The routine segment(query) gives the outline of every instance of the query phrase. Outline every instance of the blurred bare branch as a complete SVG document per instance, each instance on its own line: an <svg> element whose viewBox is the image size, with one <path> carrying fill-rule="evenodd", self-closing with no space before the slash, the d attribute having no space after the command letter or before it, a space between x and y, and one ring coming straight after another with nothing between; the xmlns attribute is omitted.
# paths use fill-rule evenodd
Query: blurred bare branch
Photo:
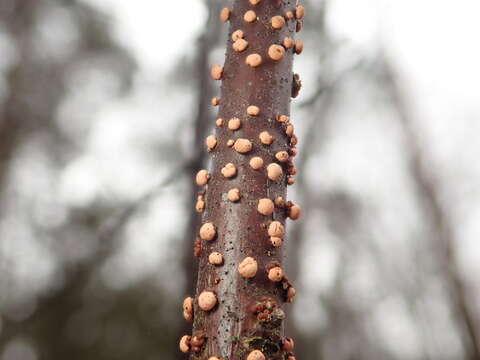
<svg viewBox="0 0 480 360"><path fill-rule="evenodd" d="M402 87L400 77L388 57L382 56L380 64L377 68L380 73L380 79L385 83L385 88L389 91L393 105L397 111L404 133L405 147L409 164L410 173L414 182L415 190L429 228L432 244L437 250L436 254L439 262L439 268L444 274L449 296L452 303L452 309L459 322L459 327L463 330L464 336L461 336L469 359L474 360L480 359L480 330L470 303L469 287L465 282L458 260L456 251L457 241L452 223L452 216L448 212L441 200L441 193L439 180L432 172L432 168L425 165L432 163L428 160L429 155L421 147L414 120L414 116L411 111L412 107L409 103L407 95Z"/></svg>

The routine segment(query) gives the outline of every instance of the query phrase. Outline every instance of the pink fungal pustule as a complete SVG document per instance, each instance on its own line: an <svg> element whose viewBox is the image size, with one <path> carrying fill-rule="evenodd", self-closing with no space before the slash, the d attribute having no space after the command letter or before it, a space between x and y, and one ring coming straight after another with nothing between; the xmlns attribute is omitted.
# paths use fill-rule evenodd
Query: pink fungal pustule
<svg viewBox="0 0 480 360"><path fill-rule="evenodd" d="M282 42L283 46L287 49L289 49L293 48L294 44L294 42L293 38L289 37L285 37Z"/></svg>
<svg viewBox="0 0 480 360"><path fill-rule="evenodd" d="M197 203L196 201L195 207L196 211L200 213L204 211L205 210L205 206L206 204L203 196L201 195L200 194L197 198Z"/></svg>
<svg viewBox="0 0 480 360"><path fill-rule="evenodd" d="M222 254L218 252L211 252L209 256L209 263L213 265L222 265L224 260Z"/></svg>
<svg viewBox="0 0 480 360"><path fill-rule="evenodd" d="M250 161L249 163L250 165L253 169L257 170L263 167L264 162L262 158L260 157L253 157Z"/></svg>
<svg viewBox="0 0 480 360"><path fill-rule="evenodd" d="M256 54L251 54L247 56L246 60L246 64L250 66L251 67L257 67L261 65L263 60L262 61L262 57L258 54L254 53Z"/></svg>
<svg viewBox="0 0 480 360"><path fill-rule="evenodd" d="M281 179L283 175L283 171L281 166L275 163L272 163L267 166L267 175L269 179L273 181L277 181Z"/></svg>
<svg viewBox="0 0 480 360"><path fill-rule="evenodd" d="M215 293L211 291L204 291L199 295L198 300L198 304L201 310L205 311L209 311L213 309L216 305L218 300L217 301L217 297Z"/></svg>
<svg viewBox="0 0 480 360"><path fill-rule="evenodd" d="M199 171L196 176L196 184L199 186L203 186L207 184L210 178L210 175L207 170L203 169Z"/></svg>
<svg viewBox="0 0 480 360"><path fill-rule="evenodd" d="M184 299L183 306L183 317L184 317L186 321L191 322L193 319L193 299L192 297L188 297Z"/></svg>
<svg viewBox="0 0 480 360"><path fill-rule="evenodd" d="M273 16L271 20L271 24L274 29L280 29L285 25L285 21L284 17L280 16Z"/></svg>
<svg viewBox="0 0 480 360"><path fill-rule="evenodd" d="M268 278L273 282L280 282L283 278L284 275L283 272L282 268L278 266L276 266L268 270Z"/></svg>
<svg viewBox="0 0 480 360"><path fill-rule="evenodd" d="M243 39L244 35L244 33L241 29L237 29L239 30L234 31L231 36L232 40L232 41L236 41L240 39Z"/></svg>
<svg viewBox="0 0 480 360"><path fill-rule="evenodd" d="M232 163L227 163L221 170L222 175L226 178L231 178L235 176L237 172L235 165Z"/></svg>
<svg viewBox="0 0 480 360"><path fill-rule="evenodd" d="M250 140L246 139L237 139L234 144L234 148L238 153L245 154L251 151L253 146Z"/></svg>
<svg viewBox="0 0 480 360"><path fill-rule="evenodd" d="M260 112L260 108L254 105L251 105L247 107L247 114L251 116L258 116Z"/></svg>
<svg viewBox="0 0 480 360"><path fill-rule="evenodd" d="M268 235L272 237L278 237L283 238L285 231L285 229L283 225L278 221L272 221L268 227Z"/></svg>
<svg viewBox="0 0 480 360"><path fill-rule="evenodd" d="M266 360L266 358L264 354L259 350L255 350L251 352L250 352L248 356L247 355L247 360Z"/></svg>
<svg viewBox="0 0 480 360"><path fill-rule="evenodd" d="M287 352L289 352L293 351L294 347L294 342L292 338L287 337L282 340L282 349Z"/></svg>
<svg viewBox="0 0 480 360"><path fill-rule="evenodd" d="M262 131L259 135L259 139L262 144L265 145L271 145L274 141L275 139L276 138L267 131Z"/></svg>
<svg viewBox="0 0 480 360"><path fill-rule="evenodd" d="M209 222L202 225L199 232L200 237L202 240L211 241L215 238L216 234L216 228L214 224Z"/></svg>
<svg viewBox="0 0 480 360"><path fill-rule="evenodd" d="M234 202L234 203L239 201L241 196L240 194L240 190L237 188L232 188L234 189L230 189L227 194L227 197L230 202Z"/></svg>
<svg viewBox="0 0 480 360"><path fill-rule="evenodd" d="M244 14L244 21L250 23L255 22L257 20L257 16L255 12L256 11L250 10Z"/></svg>
<svg viewBox="0 0 480 360"><path fill-rule="evenodd" d="M295 220L299 219L301 215L301 208L299 205L292 203L288 210L288 215L290 219Z"/></svg>
<svg viewBox="0 0 480 360"><path fill-rule="evenodd" d="M305 14L305 10L304 6L300 5L298 5L295 10L295 15L297 19L301 19L303 18Z"/></svg>
<svg viewBox="0 0 480 360"><path fill-rule="evenodd" d="M212 79L216 80L220 80L222 78L223 72L224 70L222 66L217 64L213 64L211 68L211 75Z"/></svg>
<svg viewBox="0 0 480 360"><path fill-rule="evenodd" d="M246 257L238 266L238 270L241 276L245 278L253 278L256 274L258 270L258 266L257 262L254 258L250 257Z"/></svg>
<svg viewBox="0 0 480 360"><path fill-rule="evenodd" d="M302 41L300 40L295 40L295 43L294 47L295 53L299 55L303 52L304 46Z"/></svg>
<svg viewBox="0 0 480 360"><path fill-rule="evenodd" d="M273 201L267 198L264 198L259 200L257 208L258 212L263 215L270 215L273 213L274 209L274 205Z"/></svg>
<svg viewBox="0 0 480 360"><path fill-rule="evenodd" d="M281 60L285 55L285 48L280 45L274 44L270 46L268 51L268 55L272 60L277 61Z"/></svg>
<svg viewBox="0 0 480 360"><path fill-rule="evenodd" d="M277 247L277 248L282 246L283 242L282 238L278 237L270 237L270 243L271 243L273 247Z"/></svg>
<svg viewBox="0 0 480 360"><path fill-rule="evenodd" d="M187 335L183 335L179 342L179 347L180 351L184 353L188 353L190 350L190 348L191 336Z"/></svg>
<svg viewBox="0 0 480 360"><path fill-rule="evenodd" d="M211 152L217 145L217 139L215 135L210 135L206 138L205 142L207 147L207 151Z"/></svg>
<svg viewBox="0 0 480 360"><path fill-rule="evenodd" d="M233 131L240 129L241 125L241 120L239 118L235 117L231 119L230 119L228 123L228 128Z"/></svg>
<svg viewBox="0 0 480 360"><path fill-rule="evenodd" d="M289 155L287 151L280 151L276 153L275 156L278 161L283 163L288 161L289 159Z"/></svg>
<svg viewBox="0 0 480 360"><path fill-rule="evenodd" d="M227 22L229 20L231 11L230 10L229 8L222 8L220 12L220 20L223 22Z"/></svg>
<svg viewBox="0 0 480 360"><path fill-rule="evenodd" d="M245 39L241 38L238 39L233 42L232 46L233 50L237 52L242 52L248 48L249 44Z"/></svg>

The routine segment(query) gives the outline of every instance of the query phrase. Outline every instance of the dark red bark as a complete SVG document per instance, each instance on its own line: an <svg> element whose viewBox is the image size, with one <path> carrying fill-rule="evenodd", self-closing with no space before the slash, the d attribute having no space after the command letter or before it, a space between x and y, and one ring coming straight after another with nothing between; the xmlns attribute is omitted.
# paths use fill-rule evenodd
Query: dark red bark
<svg viewBox="0 0 480 360"><path fill-rule="evenodd" d="M283 335L283 304L286 299L287 278L282 282L271 282L267 276L267 267L272 264L282 264L282 249L271 246L267 228L271 221L279 221L285 225L286 211L285 207L276 206L273 215L265 216L257 211L258 200L262 198L274 199L281 197L286 198L288 166L283 164L283 177L277 181L268 180L266 168L270 163L278 163L274 155L279 151L291 149L291 138L285 134L286 124L276 120L278 115L289 115L293 76L292 71L293 49L288 49L283 59L276 61L270 59L266 53L272 44L281 44L285 37L294 37L298 22L295 18L288 20L282 29L272 29L271 18L278 15L283 16L289 11L295 12L296 2L264 0L254 6L247 0L236 0L230 15L230 30L221 88L219 116L226 123L216 129L217 146L212 152L211 178L206 188L206 207L201 223L212 222L218 231L214 241L202 241L197 288L194 304L194 323L193 334L204 333L205 341L197 353L192 353L192 359L208 359L213 356L231 360L246 359L249 352L256 349L261 350L267 359L284 359L288 354L280 348ZM238 265L246 257L254 257L258 263L258 273L251 279L245 279L238 273ZM206 312L198 308L198 296L205 290L214 291L219 301L213 310ZM253 150L246 154L240 154L226 144L230 138L235 140L241 138L251 140ZM245 51L237 52L232 49L231 33L240 28L249 44ZM255 69L245 64L247 56L254 53L261 54L263 63ZM234 178L226 179L220 171L228 163L234 163L238 172ZM218 266L209 264L208 257L214 250L224 256L224 265ZM276 138L271 145L263 145L258 138L261 131L267 131ZM241 200L236 203L228 201L226 194L232 188L240 188ZM227 126L228 120L234 117L241 119L242 125L238 131L230 131ZM257 171L250 167L249 162L253 156L260 156L264 161L263 167ZM250 23L245 22L243 16L249 10L254 10L257 16L257 21ZM249 104L260 107L260 116L248 116L246 111Z"/></svg>

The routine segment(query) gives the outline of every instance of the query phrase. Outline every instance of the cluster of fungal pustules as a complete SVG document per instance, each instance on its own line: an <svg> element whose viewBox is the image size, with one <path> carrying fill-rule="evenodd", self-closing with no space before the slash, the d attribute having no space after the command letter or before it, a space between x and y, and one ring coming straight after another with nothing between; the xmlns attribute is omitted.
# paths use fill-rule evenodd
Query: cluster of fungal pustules
<svg viewBox="0 0 480 360"><path fill-rule="evenodd" d="M292 161L297 153L296 147L298 140L294 133L294 127L287 114L277 114L273 120L282 131L287 139L288 148L272 152L271 158L256 156L247 157L258 146L275 149L275 142L279 140L266 129L259 132L257 138L244 138L228 139L225 144L232 151L245 156L248 166L255 171L263 172L268 181L279 183L283 181L289 185L294 184L297 171ZM281 221L273 219L276 212L284 212L285 216L296 221L302 212L300 206L279 196L272 198L260 198L255 201L255 205L249 200L244 206L255 206L257 212L263 216L271 218L264 223L265 234L272 249L281 247L284 241L285 227ZM262 269L253 255L244 257L237 266L238 275L246 279L252 279L258 276L263 276L283 289L284 300L289 303L293 301L296 291L285 275L280 263L273 261ZM262 66L266 58L276 63L282 61L288 52L299 54L303 51L303 43L290 37L285 37L276 44L271 44L263 54L257 53L245 54L244 66L255 68ZM183 303L183 315L186 321L193 322L195 309L206 312L215 311L219 302L218 295L214 289L209 288L200 292L196 299L187 296ZM196 176L196 184L203 188L198 194L195 207L197 212L202 213L206 207L206 188L210 180L217 176L228 180L237 176L239 170L234 163L228 162L223 165L218 174L212 174L204 169L199 171ZM268 25L275 30L281 29L291 21L295 21L296 32L300 31L305 11L303 6L298 5L284 14L271 17ZM283 319L283 312L271 298L264 298L254 305L252 312L260 322L266 319ZM215 241L219 236L217 226L211 222L203 222L194 243L194 255L198 258L202 253L202 243ZM191 335L186 335L181 338L179 346L181 351L199 353L208 339L201 330ZM252 39L246 39L244 30L238 29L231 34L233 52L246 53ZM228 119L218 118L215 122L216 128L224 128L234 134L243 127L241 115ZM253 8L241 15L246 26L259 20L254 7L262 1L275 1L273 0L243 0L249 2ZM291 338L283 338L279 346L286 360L296 360L293 351L294 343ZM225 200L234 203L242 203L242 193L247 190L232 186L227 192ZM207 254L208 263L216 267L223 267L224 257L218 250ZM261 119L263 109L257 104L248 104L244 110L246 116ZM225 69L219 65L213 65L210 71L211 79L222 80L225 75ZM207 152L213 152L220 144L216 135L209 135L205 141ZM259 349L255 349L246 356L246 360L266 360L266 355ZM298 74L293 74L292 97L296 97L301 85ZM219 18L224 22L228 21L232 14L231 9L223 8ZM218 106L222 100L215 96L211 101L211 105ZM209 360L223 360L210 354Z"/></svg>

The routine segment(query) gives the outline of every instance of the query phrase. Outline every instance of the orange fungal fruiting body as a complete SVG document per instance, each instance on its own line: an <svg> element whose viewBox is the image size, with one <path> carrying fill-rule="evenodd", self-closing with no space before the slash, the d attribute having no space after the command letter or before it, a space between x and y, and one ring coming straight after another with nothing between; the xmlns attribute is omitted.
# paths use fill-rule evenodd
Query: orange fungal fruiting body
<svg viewBox="0 0 480 360"><path fill-rule="evenodd" d="M298 6L297 6L295 10L295 14L297 19L301 19L303 18L305 14L305 10L304 6L300 5Z"/></svg>
<svg viewBox="0 0 480 360"><path fill-rule="evenodd" d="M280 165L279 165L275 163L272 163L268 165L267 170L267 174L269 179L273 181L278 181L283 175L283 171Z"/></svg>
<svg viewBox="0 0 480 360"><path fill-rule="evenodd" d="M282 246L283 241L282 238L278 237L270 237L270 243L271 243L273 247L278 247Z"/></svg>
<svg viewBox="0 0 480 360"><path fill-rule="evenodd" d="M223 72L223 67L217 64L214 64L211 69L211 77L215 80L219 80L222 78Z"/></svg>
<svg viewBox="0 0 480 360"><path fill-rule="evenodd" d="M204 291L199 295L198 300L198 304L200 308L204 311L209 311L213 309L216 305L217 303L217 298L215 294L211 291Z"/></svg>
<svg viewBox="0 0 480 360"><path fill-rule="evenodd" d="M184 299L183 306L183 315L186 321L187 321L191 322L193 318L193 299L190 297L188 297Z"/></svg>
<svg viewBox="0 0 480 360"><path fill-rule="evenodd" d="M199 232L200 238L203 240L210 241L214 239L216 235L216 230L215 226L211 223L206 223L202 225Z"/></svg>
<svg viewBox="0 0 480 360"><path fill-rule="evenodd" d="M282 280L283 276L283 270L279 267L278 266L271 268L268 272L268 277L271 281L275 282L279 282Z"/></svg>
<svg viewBox="0 0 480 360"><path fill-rule="evenodd" d="M238 130L240 128L241 124L241 120L239 118L233 117L235 118L230 119L228 123L228 128L233 131Z"/></svg>
<svg viewBox="0 0 480 360"><path fill-rule="evenodd" d="M232 46L233 49L237 52L241 52L245 50L248 46L249 44L245 39L241 38L236 40L235 40Z"/></svg>
<svg viewBox="0 0 480 360"><path fill-rule="evenodd" d="M235 150L240 153L243 154L250 152L252 149L252 143L247 139L238 139L235 141L234 148Z"/></svg>
<svg viewBox="0 0 480 360"><path fill-rule="evenodd" d="M232 33L232 40L235 41L236 41L243 38L244 36L244 32L240 29L235 31Z"/></svg>
<svg viewBox="0 0 480 360"><path fill-rule="evenodd" d="M196 176L196 182L198 186L203 186L207 184L210 178L210 176L207 170L203 169L199 171Z"/></svg>
<svg viewBox="0 0 480 360"><path fill-rule="evenodd" d="M210 152L211 151L215 148L217 144L217 140L215 135L211 135L207 137L205 142L207 146L207 150Z"/></svg>
<svg viewBox="0 0 480 360"><path fill-rule="evenodd" d="M218 252L212 252L209 256L209 263L213 265L222 265L223 263L223 255Z"/></svg>
<svg viewBox="0 0 480 360"><path fill-rule="evenodd" d="M221 171L223 176L227 178L231 178L235 176L237 171L235 165L231 163L227 163L222 169Z"/></svg>
<svg viewBox="0 0 480 360"><path fill-rule="evenodd" d="M260 111L259 107L253 105L249 105L247 109L247 114L251 116L255 116L259 115Z"/></svg>
<svg viewBox="0 0 480 360"><path fill-rule="evenodd" d="M285 24L285 19L281 16L273 16L271 20L272 27L275 29L281 29Z"/></svg>
<svg viewBox="0 0 480 360"><path fill-rule="evenodd" d="M289 155L287 151L280 151L275 154L276 159L281 162L287 162L289 159Z"/></svg>
<svg viewBox="0 0 480 360"><path fill-rule="evenodd" d="M248 10L244 15L244 20L249 23L256 21L257 17L256 13L252 10Z"/></svg>
<svg viewBox="0 0 480 360"><path fill-rule="evenodd" d="M247 56L246 60L246 64L252 67L257 67L261 65L262 63L262 57L258 54L251 54Z"/></svg>
<svg viewBox="0 0 480 360"><path fill-rule="evenodd" d="M253 157L250 161L250 165L253 169L257 170L261 168L263 168L262 167L264 163L263 159L260 157Z"/></svg>
<svg viewBox="0 0 480 360"><path fill-rule="evenodd" d="M188 353L190 350L190 346L191 336L185 335L180 339L179 345L180 351L184 353Z"/></svg>
<svg viewBox="0 0 480 360"><path fill-rule="evenodd" d="M230 9L226 8L223 8L220 12L220 18L222 22L225 22L229 20L230 16Z"/></svg>
<svg viewBox="0 0 480 360"><path fill-rule="evenodd" d="M264 131L259 134L259 138L262 144L267 145L271 145L273 142L275 138L267 131Z"/></svg>
<svg viewBox="0 0 480 360"><path fill-rule="evenodd" d="M279 222L278 221L275 221L271 222L268 228L268 235L272 237L278 237L282 238L284 235L285 230L283 225Z"/></svg>
<svg viewBox="0 0 480 360"><path fill-rule="evenodd" d="M240 191L238 188L234 188L229 190L227 196L229 201L234 202L236 202L240 200Z"/></svg>
<svg viewBox="0 0 480 360"><path fill-rule="evenodd" d="M246 278L253 278L256 274L258 270L258 266L257 262L254 258L250 257L246 257L238 266L238 270L241 275Z"/></svg>
<svg viewBox="0 0 480 360"><path fill-rule="evenodd" d="M263 215L270 215L273 213L274 209L274 205L273 201L267 198L263 198L265 199L260 199L258 203L258 207L257 208L259 213Z"/></svg>
<svg viewBox="0 0 480 360"><path fill-rule="evenodd" d="M301 215L301 208L300 206L296 204L291 204L293 205L289 208L288 215L291 218L289 219L295 220L299 219Z"/></svg>
<svg viewBox="0 0 480 360"><path fill-rule="evenodd" d="M304 51L303 50L304 46L302 41L300 40L295 40L295 46L294 44L295 52L295 53L299 55L300 54Z"/></svg>
<svg viewBox="0 0 480 360"><path fill-rule="evenodd" d="M282 342L282 349L287 352L289 352L293 351L294 347L294 342L292 338L284 338Z"/></svg>
<svg viewBox="0 0 480 360"><path fill-rule="evenodd" d="M277 61L281 60L285 55L285 48L279 45L274 44L269 47L268 54L271 59Z"/></svg>
<svg viewBox="0 0 480 360"><path fill-rule="evenodd" d="M247 360L264 360L266 359L264 355L261 351L257 350L253 350L255 351L250 352L248 356L247 355Z"/></svg>
<svg viewBox="0 0 480 360"><path fill-rule="evenodd" d="M290 37L285 37L283 41L283 46L287 49L289 49L293 47L294 45L294 40Z"/></svg>

